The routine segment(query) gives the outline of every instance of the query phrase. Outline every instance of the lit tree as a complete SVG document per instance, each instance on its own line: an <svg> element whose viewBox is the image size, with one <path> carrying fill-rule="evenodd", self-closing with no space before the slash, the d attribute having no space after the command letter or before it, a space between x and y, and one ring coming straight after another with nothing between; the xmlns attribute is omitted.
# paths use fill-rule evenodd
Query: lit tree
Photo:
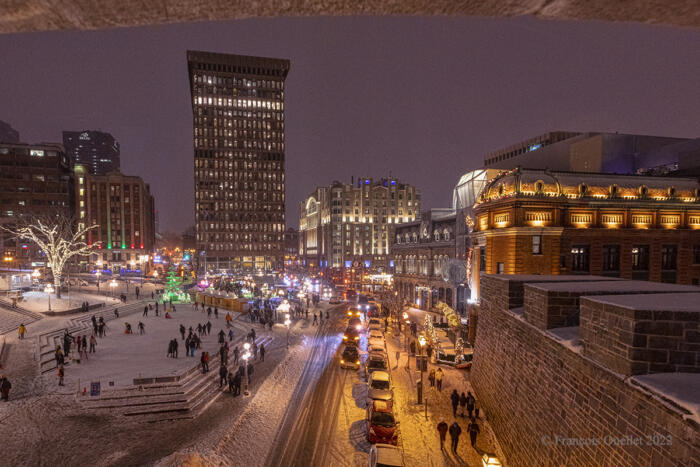
<svg viewBox="0 0 700 467"><path fill-rule="evenodd" d="M170 300L174 300L178 299L181 294L181 290L182 280L177 274L175 269L172 265L168 271L167 278L167 294Z"/></svg>
<svg viewBox="0 0 700 467"><path fill-rule="evenodd" d="M86 236L87 232L97 227L97 225L87 226L81 223L75 228L71 219L60 216L47 216L45 217L36 217L25 223L14 228L0 227L17 238L34 243L41 249L46 258L47 265L52 271L55 292L57 298L61 298L61 280L65 266L70 259L75 256L87 256L93 248L83 240Z"/></svg>

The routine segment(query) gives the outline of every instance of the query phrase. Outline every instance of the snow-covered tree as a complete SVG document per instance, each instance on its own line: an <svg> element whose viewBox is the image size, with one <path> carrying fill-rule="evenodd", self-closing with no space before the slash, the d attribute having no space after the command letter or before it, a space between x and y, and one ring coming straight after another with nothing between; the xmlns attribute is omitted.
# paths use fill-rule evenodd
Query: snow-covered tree
<svg viewBox="0 0 700 467"><path fill-rule="evenodd" d="M60 216L47 216L43 217L35 217L13 228L0 227L19 239L28 241L37 245L45 255L47 265L51 270L53 277L54 287L57 298L61 297L61 280L65 266L73 256L86 256L91 252L92 246L88 245L83 239L87 236L87 232L97 227L97 225L87 226L82 223L75 227L71 219Z"/></svg>

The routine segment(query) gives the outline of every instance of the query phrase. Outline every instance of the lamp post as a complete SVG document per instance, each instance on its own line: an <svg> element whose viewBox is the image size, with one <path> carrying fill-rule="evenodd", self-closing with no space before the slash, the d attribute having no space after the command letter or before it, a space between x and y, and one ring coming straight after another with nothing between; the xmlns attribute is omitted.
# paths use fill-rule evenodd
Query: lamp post
<svg viewBox="0 0 700 467"><path fill-rule="evenodd" d="M114 290L118 285L114 279L112 279L109 284L109 286L112 291L112 296L114 299Z"/></svg>
<svg viewBox="0 0 700 467"><path fill-rule="evenodd" d="M290 328L291 321L290 318L290 314L288 313L287 312L286 317L284 324L286 325L287 329L287 348L289 348Z"/></svg>
<svg viewBox="0 0 700 467"><path fill-rule="evenodd" d="M425 337L421 335L419 339L419 351L420 359L419 357L420 371L420 384L418 390L418 404L422 404L423 382L423 350L426 343Z"/></svg>
<svg viewBox="0 0 700 467"><path fill-rule="evenodd" d="M405 326L404 333L405 338L404 339L405 351L408 352L408 331L407 326ZM403 318L406 324L407 322L408 324L408 313L406 312L403 313Z"/></svg>
<svg viewBox="0 0 700 467"><path fill-rule="evenodd" d="M244 345L244 352L242 356L244 360L244 395L249 396L248 383L248 370L247 368L248 364L248 360L251 356L250 351L250 343L246 342Z"/></svg>
<svg viewBox="0 0 700 467"><path fill-rule="evenodd" d="M48 311L51 312L51 299L50 295L54 292L54 289L52 285L51 284L47 284L45 287L44 292L47 293L48 297Z"/></svg>
<svg viewBox="0 0 700 467"><path fill-rule="evenodd" d="M95 274L96 274L97 280L97 291L99 294L100 287L100 283L101 271L98 269Z"/></svg>

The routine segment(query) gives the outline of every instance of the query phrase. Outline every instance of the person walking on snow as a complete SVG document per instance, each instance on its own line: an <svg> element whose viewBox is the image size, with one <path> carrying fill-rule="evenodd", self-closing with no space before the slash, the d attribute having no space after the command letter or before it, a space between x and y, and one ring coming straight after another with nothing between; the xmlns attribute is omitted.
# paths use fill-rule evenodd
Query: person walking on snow
<svg viewBox="0 0 700 467"><path fill-rule="evenodd" d="M444 444L446 437L447 432L448 430L448 426L446 422L445 421L441 421L437 426L437 430L439 434L440 440L441 450L444 450Z"/></svg>
<svg viewBox="0 0 700 467"><path fill-rule="evenodd" d="M208 321L206 325L207 331L207 335L210 335L211 331L211 329L212 325L210 321Z"/></svg>
<svg viewBox="0 0 700 467"><path fill-rule="evenodd" d="M97 343L97 341L94 334L90 336L90 346L89 351L90 353L94 353L95 351L95 347Z"/></svg>
<svg viewBox="0 0 700 467"><path fill-rule="evenodd" d="M24 336L26 332L26 327L23 325L25 324L20 324L19 328L18 329L18 338L20 339L24 339Z"/></svg>
<svg viewBox="0 0 700 467"><path fill-rule="evenodd" d="M261 361L264 362L265 352L265 348L263 343L261 343L260 348Z"/></svg>
<svg viewBox="0 0 700 467"><path fill-rule="evenodd" d="M468 412L468 416L471 420L473 418L472 415L473 410L474 412L475 406L475 399L473 395L468 390L466 401L466 407Z"/></svg>
<svg viewBox="0 0 700 467"><path fill-rule="evenodd" d="M459 404L460 400L459 394L458 393L456 389L454 389L450 397L451 399L453 411L453 416L456 417L457 408Z"/></svg>
<svg viewBox="0 0 700 467"><path fill-rule="evenodd" d="M467 404L467 397L464 392L462 392L460 397L459 402L461 410L461 416L464 417L464 411Z"/></svg>
<svg viewBox="0 0 700 467"><path fill-rule="evenodd" d="M232 329L229 329L228 335L229 339L229 343L230 342L233 340L234 334Z"/></svg>
<svg viewBox="0 0 700 467"><path fill-rule="evenodd" d="M258 351L258 347L256 343L253 343L252 347L253 357L255 361L257 358Z"/></svg>
<svg viewBox="0 0 700 467"><path fill-rule="evenodd" d="M228 327L230 327L232 322L232 318L229 312L228 314L228 311L225 317L226 322Z"/></svg>
<svg viewBox="0 0 700 467"><path fill-rule="evenodd" d="M215 319L218 319L218 307L215 307L214 309L214 313Z"/></svg>
<svg viewBox="0 0 700 467"><path fill-rule="evenodd" d="M185 333L186 329L185 329L184 325L181 324L179 328L180 333L183 340L185 339Z"/></svg>
<svg viewBox="0 0 700 467"><path fill-rule="evenodd" d="M144 310L142 316L147 317L148 315L148 306L144 306Z"/></svg>
<svg viewBox="0 0 700 467"><path fill-rule="evenodd" d="M435 379L436 377L436 383L438 391L442 391L443 372L441 368L438 368L436 372Z"/></svg>
<svg viewBox="0 0 700 467"><path fill-rule="evenodd" d="M226 367L227 366L222 365L220 366L219 375L220 379L219 380L219 388L221 388L225 385L227 381L228 371Z"/></svg>
<svg viewBox="0 0 700 467"><path fill-rule="evenodd" d="M317 315L314 311L313 317L313 321L312 325L317 325L318 323L317 319Z"/></svg>
<svg viewBox="0 0 700 467"><path fill-rule="evenodd" d="M456 421L449 427L449 433L451 437L451 444L452 450L455 454L457 451L459 439L461 434L462 430L458 423Z"/></svg>
<svg viewBox="0 0 700 467"><path fill-rule="evenodd" d="M238 363L239 357L239 349L237 345L234 349L234 365Z"/></svg>
<svg viewBox="0 0 700 467"><path fill-rule="evenodd" d="M431 369L430 373L429 371L429 376L428 376L430 387L434 387L435 385L435 379L436 373L435 369Z"/></svg>
<svg viewBox="0 0 700 467"><path fill-rule="evenodd" d="M58 369L58 378L59 380L58 385L60 386L64 386L64 369L63 365L60 365Z"/></svg>
<svg viewBox="0 0 700 467"><path fill-rule="evenodd" d="M475 448L476 450L476 443L477 437L480 432L480 429L474 418L472 418L470 423L467 428L470 438L471 446Z"/></svg>

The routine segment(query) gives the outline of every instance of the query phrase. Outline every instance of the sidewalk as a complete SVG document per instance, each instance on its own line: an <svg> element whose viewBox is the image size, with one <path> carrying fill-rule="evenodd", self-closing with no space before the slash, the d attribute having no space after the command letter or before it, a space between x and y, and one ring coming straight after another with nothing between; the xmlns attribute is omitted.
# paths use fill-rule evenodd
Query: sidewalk
<svg viewBox="0 0 700 467"><path fill-rule="evenodd" d="M470 391L477 398L476 407L480 406L477 394L473 391L469 382L469 372L444 365L428 364L428 370L423 374L424 388L424 401L427 397L427 421L425 415L425 404L417 405L417 382L420 378L420 372L416 370L415 358L411 357L410 370L405 369L407 354L403 349L404 335L394 337L391 328L387 334L387 348L394 387L395 408L401 431L400 442L403 446L405 465L442 466L465 465L477 467L482 465L481 456L484 452L495 453L501 460L503 457L490 427L484 418L483 409L477 422L480 428L475 449L471 447L467 428L469 421L467 417L461 417L458 407L457 418L453 417L450 395L454 388L460 393ZM456 455L450 450L450 437L448 433L445 443L445 450L441 452L438 432L435 426L443 420L450 426L456 420L462 430ZM428 376L430 369L441 367L444 373L441 393L429 386ZM401 352L397 363L396 356L397 349Z"/></svg>

